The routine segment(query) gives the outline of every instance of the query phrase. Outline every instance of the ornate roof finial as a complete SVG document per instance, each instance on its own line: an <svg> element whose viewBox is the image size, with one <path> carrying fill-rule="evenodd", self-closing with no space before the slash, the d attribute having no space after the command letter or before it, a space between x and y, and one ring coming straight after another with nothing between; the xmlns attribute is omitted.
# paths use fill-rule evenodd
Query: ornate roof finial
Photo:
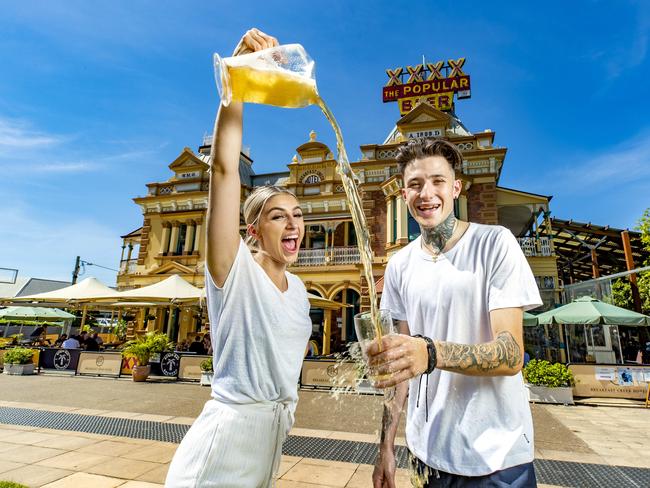
<svg viewBox="0 0 650 488"><path fill-rule="evenodd" d="M313 130L309 133L310 141L316 141L316 132Z"/></svg>
<svg viewBox="0 0 650 488"><path fill-rule="evenodd" d="M295 163L299 162L298 161L298 158L296 154L295 153L292 159L292 162Z"/></svg>

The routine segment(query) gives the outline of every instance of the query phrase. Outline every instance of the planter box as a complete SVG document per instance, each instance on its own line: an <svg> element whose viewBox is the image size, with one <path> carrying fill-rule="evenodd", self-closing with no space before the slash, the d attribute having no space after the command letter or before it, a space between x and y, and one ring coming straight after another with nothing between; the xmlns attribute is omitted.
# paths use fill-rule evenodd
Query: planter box
<svg viewBox="0 0 650 488"><path fill-rule="evenodd" d="M572 389L571 387L548 387L525 384L528 394L529 401L535 403L548 403L555 404L574 405Z"/></svg>
<svg viewBox="0 0 650 488"><path fill-rule="evenodd" d="M211 386L212 381L213 377L213 372L206 372L202 371L201 374L200 385L203 386Z"/></svg>
<svg viewBox="0 0 650 488"><path fill-rule="evenodd" d="M10 375L31 375L35 374L35 366L33 363L27 364L9 364L5 363L3 373Z"/></svg>

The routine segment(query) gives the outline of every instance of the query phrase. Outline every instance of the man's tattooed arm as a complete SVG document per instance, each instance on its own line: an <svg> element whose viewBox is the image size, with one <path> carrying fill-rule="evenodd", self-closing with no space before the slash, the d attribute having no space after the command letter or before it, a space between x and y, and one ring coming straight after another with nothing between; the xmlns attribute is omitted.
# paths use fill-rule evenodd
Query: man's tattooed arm
<svg viewBox="0 0 650 488"><path fill-rule="evenodd" d="M436 342L437 362L437 368L469 375L488 376L515 374L520 371L521 367L523 354L520 345L510 332L506 331L499 333L492 342L471 345L446 342Z"/></svg>
<svg viewBox="0 0 650 488"><path fill-rule="evenodd" d="M395 392L391 399L384 402L382 421L382 426L380 438L380 447L393 447L395 437L400 419L408 394L408 382L403 382L395 387Z"/></svg>
<svg viewBox="0 0 650 488"><path fill-rule="evenodd" d="M444 250L445 246L452 237L457 221L452 211L447 219L440 224L434 227L425 227L421 226L421 234L424 242L433 252L438 253L442 252Z"/></svg>

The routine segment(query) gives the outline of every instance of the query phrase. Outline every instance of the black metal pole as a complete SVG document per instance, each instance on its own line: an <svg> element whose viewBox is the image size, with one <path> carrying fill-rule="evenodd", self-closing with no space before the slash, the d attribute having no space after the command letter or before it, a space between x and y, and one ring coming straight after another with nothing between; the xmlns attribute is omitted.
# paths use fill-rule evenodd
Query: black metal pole
<svg viewBox="0 0 650 488"><path fill-rule="evenodd" d="M76 284L79 273L80 267L80 256L77 256L76 259L74 270L72 274L72 285Z"/></svg>

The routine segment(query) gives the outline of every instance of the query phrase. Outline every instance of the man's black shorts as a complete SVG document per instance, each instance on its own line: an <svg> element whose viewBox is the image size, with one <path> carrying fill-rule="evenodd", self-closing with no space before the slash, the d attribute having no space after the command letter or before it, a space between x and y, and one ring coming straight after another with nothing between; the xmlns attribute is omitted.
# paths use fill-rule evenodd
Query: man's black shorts
<svg viewBox="0 0 650 488"><path fill-rule="evenodd" d="M537 488L537 483L533 463L529 463L516 466L499 471L483 476L473 477L447 473L431 468L410 453L411 477L418 476L422 484L413 484L425 488Z"/></svg>

